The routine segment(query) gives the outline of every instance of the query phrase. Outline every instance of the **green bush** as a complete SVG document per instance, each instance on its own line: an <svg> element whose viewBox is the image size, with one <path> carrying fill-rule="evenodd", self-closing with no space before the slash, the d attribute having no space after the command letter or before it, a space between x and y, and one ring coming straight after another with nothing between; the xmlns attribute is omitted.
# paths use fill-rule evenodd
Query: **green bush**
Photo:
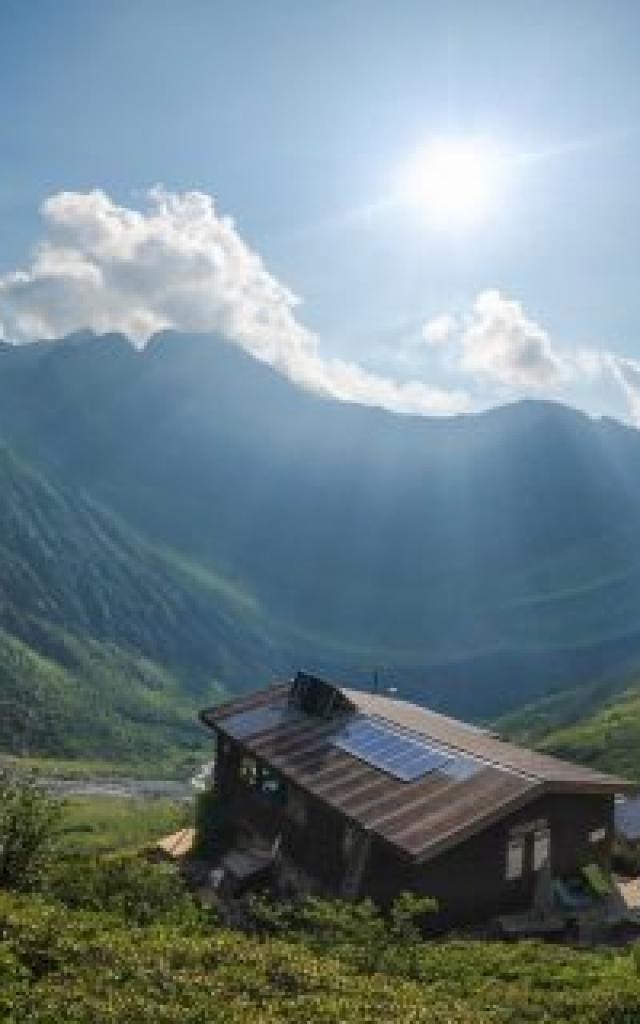
<svg viewBox="0 0 640 1024"><path fill-rule="evenodd" d="M61 805L46 794L33 776L21 774L9 768L0 767L0 888L23 890L34 889L41 884L52 864L55 852L61 813Z"/></svg>
<svg viewBox="0 0 640 1024"><path fill-rule="evenodd" d="M318 951L333 952L337 950L362 970L375 971L383 968L391 972L412 976L416 956L420 956L424 948L420 924L425 915L438 909L435 901L409 893L402 893L394 904L389 915L385 915L371 900L367 899L354 903L316 898L307 898L296 903L282 904L263 896L251 896L248 901L251 919L256 930L265 934L284 936L304 942Z"/></svg>
<svg viewBox="0 0 640 1024"><path fill-rule="evenodd" d="M152 864L139 858L124 855L111 857L89 856L73 858L61 862L50 878L49 893L70 909L82 909L116 915L126 923L141 926L157 923L166 923L194 927L199 923L202 913L175 868L169 865Z"/></svg>

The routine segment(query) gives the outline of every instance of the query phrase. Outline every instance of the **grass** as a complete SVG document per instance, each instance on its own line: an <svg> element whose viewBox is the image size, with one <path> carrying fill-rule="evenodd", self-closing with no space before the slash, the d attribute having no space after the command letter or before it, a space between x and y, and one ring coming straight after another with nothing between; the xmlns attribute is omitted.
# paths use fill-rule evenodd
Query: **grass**
<svg viewBox="0 0 640 1024"><path fill-rule="evenodd" d="M164 778L174 777L166 774L166 766L159 762L157 766L153 765L146 766L121 760L116 761L35 756L20 757L0 754L0 758L11 766L22 770L31 771L46 778L71 780L110 779L132 778L141 779L157 779L160 775Z"/></svg>
<svg viewBox="0 0 640 1024"><path fill-rule="evenodd" d="M106 796L75 796L65 799L62 823L61 847L64 854L91 853L103 853L134 849L149 843L190 823L192 804L163 798L147 798L143 799Z"/></svg>

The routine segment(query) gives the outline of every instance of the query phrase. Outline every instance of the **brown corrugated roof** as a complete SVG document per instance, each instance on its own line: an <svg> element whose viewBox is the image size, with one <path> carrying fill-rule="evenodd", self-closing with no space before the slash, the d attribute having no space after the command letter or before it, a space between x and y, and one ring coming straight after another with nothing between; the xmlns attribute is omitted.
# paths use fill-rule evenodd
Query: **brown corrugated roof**
<svg viewBox="0 0 640 1024"><path fill-rule="evenodd" d="M459 780L437 769L413 781L405 782L333 745L336 722L295 713L238 741L249 751L265 761L287 778L353 821L375 833L414 859L425 861L546 791L605 793L636 791L634 784L505 742L489 732L404 701L339 687L357 714L367 715L434 742L449 751L473 757L478 763L474 774ZM225 733L225 720L240 713L271 706L286 706L289 684L279 684L203 712L203 722Z"/></svg>
<svg viewBox="0 0 640 1024"><path fill-rule="evenodd" d="M407 702L378 695L343 688L344 693L362 713L376 716L453 748L473 755L502 767L525 773L545 783L547 789L583 789L592 792L616 792L637 791L637 784L548 755L535 752L503 740L495 734Z"/></svg>

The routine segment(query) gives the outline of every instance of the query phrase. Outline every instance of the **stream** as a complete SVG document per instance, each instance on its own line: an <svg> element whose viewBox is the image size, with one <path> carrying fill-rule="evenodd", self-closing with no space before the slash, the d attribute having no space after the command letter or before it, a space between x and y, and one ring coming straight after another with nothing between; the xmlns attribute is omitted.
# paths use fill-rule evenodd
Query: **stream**
<svg viewBox="0 0 640 1024"><path fill-rule="evenodd" d="M192 799L196 790L190 780L183 781L169 780L149 780L124 777L111 779L91 779L46 777L39 780L43 786L52 796L101 796L146 799L166 798L180 801Z"/></svg>

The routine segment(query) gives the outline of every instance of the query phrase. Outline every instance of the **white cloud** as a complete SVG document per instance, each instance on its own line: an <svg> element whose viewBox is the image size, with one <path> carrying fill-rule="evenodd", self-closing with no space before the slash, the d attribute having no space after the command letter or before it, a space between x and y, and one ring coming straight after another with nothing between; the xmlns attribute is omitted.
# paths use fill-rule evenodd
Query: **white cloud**
<svg viewBox="0 0 640 1024"><path fill-rule="evenodd" d="M631 420L635 425L640 427L640 361L611 354L609 358L610 366L614 376L624 392L627 402Z"/></svg>
<svg viewBox="0 0 640 1024"><path fill-rule="evenodd" d="M458 322L455 317L448 313L444 313L427 322L422 329L422 338L430 345L437 346L446 344L452 340L458 329Z"/></svg>
<svg viewBox="0 0 640 1024"><path fill-rule="evenodd" d="M570 363L575 371L587 378L600 378L611 371L611 355L606 349L595 349L591 347L579 347L564 355L565 360Z"/></svg>
<svg viewBox="0 0 640 1024"><path fill-rule="evenodd" d="M519 302L505 297L496 289L482 291L476 298L461 338L462 352L459 365L466 372L484 377L514 392L544 392L557 389L571 372L562 354L555 349L547 332L534 321L528 318Z"/></svg>
<svg viewBox="0 0 640 1024"><path fill-rule="evenodd" d="M585 349L571 355L553 345L548 333L526 314L520 302L505 296L496 288L478 292L467 314L458 319L446 312L427 322L422 330L422 337L428 344L441 351L441 360L462 377L467 377L472 385L491 385L499 395L555 392L576 372L595 374L599 353Z"/></svg>
<svg viewBox="0 0 640 1024"><path fill-rule="evenodd" d="M612 393L607 394L607 380L613 379L623 393L631 422L640 428L640 361L620 356L603 347L581 346L568 347L556 345L546 330L527 315L520 302L506 297L497 289L487 289L477 295L466 315L457 319L446 313L432 319L422 328L422 338L439 351L439 361L454 372L476 398L482 385L490 385L485 391L489 401L532 394L538 396L550 395L575 401L581 395L589 407L594 400L609 414L617 403Z"/></svg>
<svg viewBox="0 0 640 1024"><path fill-rule="evenodd" d="M28 269L0 276L0 334L17 341L54 338L87 326L97 332L121 331L141 345L156 330L171 328L184 331L220 333L302 385L321 393L405 412L446 414L468 408L469 400L464 391L430 388L420 381L399 382L375 375L348 361L322 358L316 336L302 325L295 314L299 299L266 269L259 255L242 240L231 218L218 215L212 197L199 192L175 194L158 187L147 194L143 211L121 207L100 189L85 193L64 192L49 197L41 208L47 234L34 251Z"/></svg>

